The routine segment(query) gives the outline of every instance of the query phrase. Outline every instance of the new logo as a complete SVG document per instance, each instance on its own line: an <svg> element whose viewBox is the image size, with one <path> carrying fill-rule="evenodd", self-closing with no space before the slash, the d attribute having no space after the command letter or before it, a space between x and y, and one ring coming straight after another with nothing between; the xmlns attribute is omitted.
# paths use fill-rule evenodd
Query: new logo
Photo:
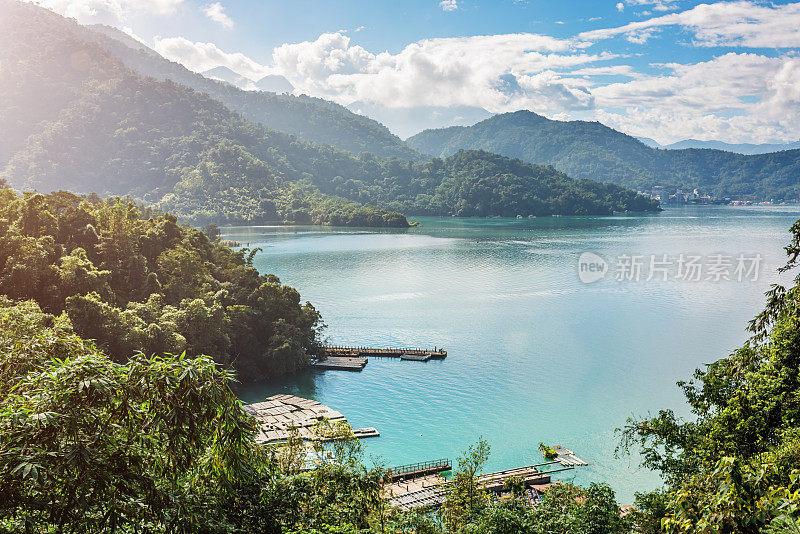
<svg viewBox="0 0 800 534"><path fill-rule="evenodd" d="M608 264L604 259L596 254L589 252L585 252L580 255L578 262L578 274L581 281L588 284L599 281L604 278L608 270Z"/></svg>

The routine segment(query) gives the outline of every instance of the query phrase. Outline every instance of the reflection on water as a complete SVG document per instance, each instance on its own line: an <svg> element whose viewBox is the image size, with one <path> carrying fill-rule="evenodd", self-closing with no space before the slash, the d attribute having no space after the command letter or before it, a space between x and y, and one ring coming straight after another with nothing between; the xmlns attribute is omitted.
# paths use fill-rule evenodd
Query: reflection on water
<svg viewBox="0 0 800 534"><path fill-rule="evenodd" d="M482 434L493 445L489 468L504 468L539 462L538 442L564 444L592 464L575 472L575 481L606 480L614 486L622 502L630 502L633 492L657 486L657 477L636 467L636 459L614 459L615 431L630 416L669 407L686 412L676 381L688 378L696 367L726 355L746 339L745 324L763 305L763 292L777 280L790 225L800 216L797 207L698 207L667 210L660 214L605 217L555 217L531 219L458 219L420 218L422 227L402 230L258 227L225 228L222 236L262 248L254 263L263 272L273 272L321 310L332 342L377 346L440 346L450 351L447 360L422 363L373 358L362 373L311 372L269 383L241 387L240 394L245 401L257 401L278 391L314 398L344 413L355 426L377 426L382 437L366 441L368 453L391 465L454 455ZM587 250L610 260L622 254L763 254L762 275L756 282L615 282L612 276L589 286L578 281L577 258Z"/></svg>

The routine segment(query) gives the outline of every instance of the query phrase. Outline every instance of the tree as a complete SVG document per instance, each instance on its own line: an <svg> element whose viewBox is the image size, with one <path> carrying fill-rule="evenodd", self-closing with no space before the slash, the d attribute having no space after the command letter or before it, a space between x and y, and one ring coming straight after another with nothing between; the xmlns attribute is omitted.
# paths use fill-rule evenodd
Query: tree
<svg viewBox="0 0 800 534"><path fill-rule="evenodd" d="M211 222L203 226L202 230L208 239L213 242L218 240L220 236L220 230L216 223Z"/></svg>
<svg viewBox="0 0 800 534"><path fill-rule="evenodd" d="M455 532L483 510L488 500L488 496L480 485L478 479L478 474L487 462L490 452L490 446L484 438L480 437L476 443L470 446L457 457L458 467L446 488L447 494L446 499L441 509L443 522L451 532Z"/></svg>
<svg viewBox="0 0 800 534"><path fill-rule="evenodd" d="M14 531L29 530L102 532L117 529L183 531L214 529L223 518L222 510L208 505L235 496L235 488L256 476L258 452L254 442L254 427L230 389L231 375L206 358L162 357L137 357L123 364L114 364L87 342L71 333L68 325L54 323L34 305L13 305L6 300L0 314L0 344L8 349L0 353L0 368L13 370L2 379L13 380L16 386L0 399L0 527ZM8 366L24 357L35 358L27 367Z"/></svg>

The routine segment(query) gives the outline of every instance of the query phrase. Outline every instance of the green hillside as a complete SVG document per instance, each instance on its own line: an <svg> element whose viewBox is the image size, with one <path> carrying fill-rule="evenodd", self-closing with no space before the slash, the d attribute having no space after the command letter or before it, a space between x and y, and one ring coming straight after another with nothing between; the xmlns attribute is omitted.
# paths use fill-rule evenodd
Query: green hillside
<svg viewBox="0 0 800 534"><path fill-rule="evenodd" d="M535 165L483 151L461 151L445 159L435 158L423 164L361 159L365 169L360 174L363 178L345 179L338 177L319 187L324 191L416 215L492 216L541 215L609 215L616 211L649 211L658 209L657 203L630 190L619 186L587 180L575 180L549 166Z"/></svg>
<svg viewBox="0 0 800 534"><path fill-rule="evenodd" d="M527 111L496 115L470 127L455 127L421 132L406 141L417 150L443 157L464 149L482 149L534 163L553 165L557 169L574 177L614 183L628 187L647 189L657 184L692 189L696 187L719 197L759 199L800 199L800 150L754 155L744 155L709 149L664 150L652 149L634 138L595 122L574 121L570 122L554 121Z"/></svg>
<svg viewBox="0 0 800 534"><path fill-rule="evenodd" d="M167 352L174 354L209 355L225 367L236 370L241 381L252 381L304 369L319 343L318 334L322 326L320 315L309 303L302 303L296 289L282 285L274 275L259 275L247 250L236 251L210 240L201 231L178 225L175 216L144 214L129 203L118 199L101 200L95 196L84 198L64 192L18 196L0 184L0 295L19 301L34 299L44 311L57 315L63 312L76 333L96 341L114 360L123 362L140 352L149 355Z"/></svg>

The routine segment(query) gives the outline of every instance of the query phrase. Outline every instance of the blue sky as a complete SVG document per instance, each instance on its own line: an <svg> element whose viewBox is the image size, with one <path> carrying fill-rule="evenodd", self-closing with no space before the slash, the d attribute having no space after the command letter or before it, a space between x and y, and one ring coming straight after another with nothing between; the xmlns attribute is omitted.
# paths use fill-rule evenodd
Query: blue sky
<svg viewBox="0 0 800 534"><path fill-rule="evenodd" d="M686 138L717 139L736 143L800 140L800 3L747 1L705 2L681 0L577 0L556 2L537 0L411 0L403 2L356 1L156 0L43 0L42 4L85 23L103 22L126 30L165 56L199 72L222 64L254 81L268 73L285 76L297 92L322 97L372 113L404 137L429 124L416 118L437 113L441 124L456 123L473 109L496 113L526 108L558 120L597 120L625 132L668 142Z"/></svg>

